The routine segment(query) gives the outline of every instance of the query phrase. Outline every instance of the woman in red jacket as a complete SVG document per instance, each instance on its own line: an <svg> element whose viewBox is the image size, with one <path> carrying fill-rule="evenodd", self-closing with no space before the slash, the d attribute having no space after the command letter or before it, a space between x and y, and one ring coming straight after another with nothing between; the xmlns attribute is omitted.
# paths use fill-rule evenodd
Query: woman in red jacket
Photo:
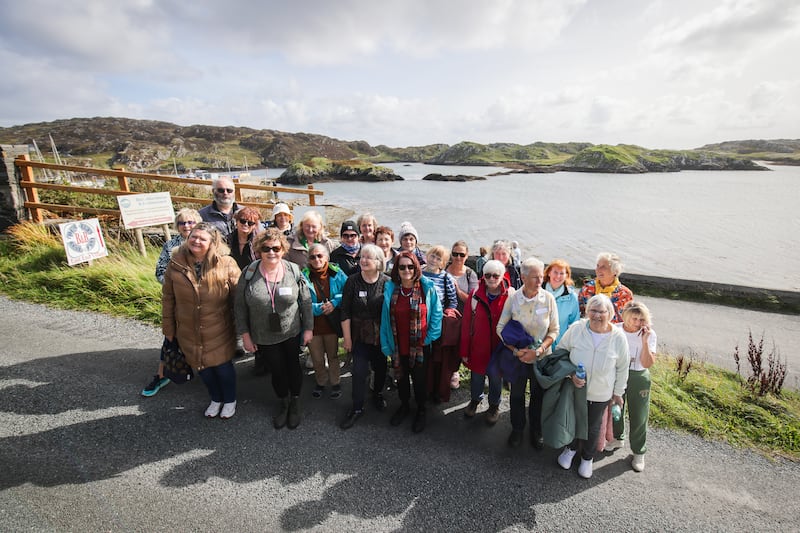
<svg viewBox="0 0 800 533"><path fill-rule="evenodd" d="M500 340L496 333L496 327L506 300L515 292L505 278L506 267L499 260L490 260L483 266L483 275L478 286L464 305L461 334L460 353L463 362L471 371L471 400L464 413L465 417L473 418L484 396L484 383L487 376L486 371L493 350ZM486 424L493 425L498 421L500 400L502 389L501 377L489 375L489 407L486 413Z"/></svg>

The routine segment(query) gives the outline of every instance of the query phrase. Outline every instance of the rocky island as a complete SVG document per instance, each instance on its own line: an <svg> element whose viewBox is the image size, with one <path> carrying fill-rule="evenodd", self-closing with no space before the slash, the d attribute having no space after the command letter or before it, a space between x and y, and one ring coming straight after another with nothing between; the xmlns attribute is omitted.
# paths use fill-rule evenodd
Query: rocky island
<svg viewBox="0 0 800 533"><path fill-rule="evenodd" d="M486 177L482 176L473 176L460 174L458 175L444 175L437 173L431 173L422 178L423 180L434 181L448 181L463 182L481 180L486 180Z"/></svg>
<svg viewBox="0 0 800 533"><path fill-rule="evenodd" d="M305 185L322 181L362 181L371 182L404 180L403 178L395 174L393 170L386 167L375 165L358 160L331 160L326 158L316 157L305 163L295 163L291 165L282 173L276 182L286 185Z"/></svg>

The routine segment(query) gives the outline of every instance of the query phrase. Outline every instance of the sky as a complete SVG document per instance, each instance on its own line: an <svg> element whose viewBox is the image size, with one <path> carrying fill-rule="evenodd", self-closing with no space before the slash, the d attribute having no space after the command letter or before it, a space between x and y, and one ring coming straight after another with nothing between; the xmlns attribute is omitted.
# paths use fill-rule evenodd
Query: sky
<svg viewBox="0 0 800 533"><path fill-rule="evenodd" d="M0 127L78 117L111 116L165 121L184 126L199 124L312 133L397 147L466 141L519 143L575 141L686 149L726 140L800 138L800 3L795 0L296 0L279 2L270 0L27 0L4 3L0 26Z"/></svg>

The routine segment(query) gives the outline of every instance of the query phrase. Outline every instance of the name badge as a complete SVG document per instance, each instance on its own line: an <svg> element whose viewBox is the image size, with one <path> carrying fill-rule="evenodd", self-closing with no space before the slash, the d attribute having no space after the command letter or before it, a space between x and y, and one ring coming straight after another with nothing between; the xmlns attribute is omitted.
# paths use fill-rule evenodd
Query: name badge
<svg viewBox="0 0 800 533"><path fill-rule="evenodd" d="M278 294L281 296L291 296L292 294L292 288L290 287L279 287Z"/></svg>
<svg viewBox="0 0 800 533"><path fill-rule="evenodd" d="M536 314L539 315L545 314L548 313L549 309L547 308L540 308L536 309Z"/></svg>
<svg viewBox="0 0 800 533"><path fill-rule="evenodd" d="M366 292L368 291L359 291L358 293L358 297L361 298L366 298L368 293Z"/></svg>

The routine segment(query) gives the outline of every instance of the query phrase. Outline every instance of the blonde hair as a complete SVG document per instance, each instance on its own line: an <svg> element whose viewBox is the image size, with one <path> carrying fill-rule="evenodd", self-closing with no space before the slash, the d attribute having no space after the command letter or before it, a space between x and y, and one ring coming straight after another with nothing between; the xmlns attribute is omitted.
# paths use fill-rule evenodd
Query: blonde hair
<svg viewBox="0 0 800 533"><path fill-rule="evenodd" d="M298 239L304 237L303 228L304 222L313 221L318 223L320 227L318 234L316 238L321 241L322 239L327 237L327 229L320 213L314 210L309 210L304 213L299 222L297 227L296 234Z"/></svg>
<svg viewBox="0 0 800 533"><path fill-rule="evenodd" d="M436 255L440 257L442 265L446 265L450 257L450 253L447 248L441 245L435 245L430 248L426 253L426 258L430 255Z"/></svg>
<svg viewBox="0 0 800 533"><path fill-rule="evenodd" d="M186 258L187 262L190 266L194 263L193 258L194 257L189 249L189 245L191 237L196 231L204 231L209 234L211 238L208 250L201 263L200 274L200 280L206 280L210 293L215 294L221 293L223 288L227 282L226 274L222 268L219 269L221 258L230 254L230 250L220 232L216 227L209 223L205 222L200 222L194 226L189 236L181 246L179 250Z"/></svg>
<svg viewBox="0 0 800 533"><path fill-rule="evenodd" d="M194 209L190 208L182 208L176 213L174 221L175 230L179 230L177 223L179 221L186 221L191 220L197 223L202 222L202 217L198 211Z"/></svg>
<svg viewBox="0 0 800 533"><path fill-rule="evenodd" d="M651 314L648 308L644 303L634 300L627 303L623 308L621 314L623 322L630 316L636 316L641 317L648 326L652 324L652 319Z"/></svg>

